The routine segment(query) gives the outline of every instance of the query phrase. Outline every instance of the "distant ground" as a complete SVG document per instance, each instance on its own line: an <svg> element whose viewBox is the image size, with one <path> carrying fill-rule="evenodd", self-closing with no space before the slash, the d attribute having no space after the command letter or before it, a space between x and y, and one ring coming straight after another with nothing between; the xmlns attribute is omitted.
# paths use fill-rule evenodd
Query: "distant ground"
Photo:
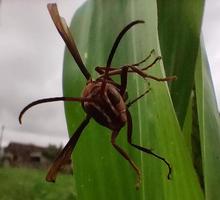
<svg viewBox="0 0 220 200"><path fill-rule="evenodd" d="M65 175L61 174L57 179L56 183L48 183L44 180L46 172L39 170L31 169L17 168L0 168L0 199L3 200L58 200L56 199L63 200L72 200L76 199L76 194L74 191L74 183L72 175Z"/></svg>

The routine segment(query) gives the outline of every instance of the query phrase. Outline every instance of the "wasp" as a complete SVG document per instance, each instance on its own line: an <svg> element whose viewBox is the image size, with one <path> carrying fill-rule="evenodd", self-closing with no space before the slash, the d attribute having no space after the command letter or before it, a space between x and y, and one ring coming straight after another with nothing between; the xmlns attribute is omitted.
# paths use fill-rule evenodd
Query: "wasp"
<svg viewBox="0 0 220 200"><path fill-rule="evenodd" d="M121 129L127 124L127 139L128 143L137 149L153 156L163 161L168 166L168 173L167 178L170 179L171 173L171 166L163 157L155 153L150 149L137 145L132 142L132 117L128 108L140 99L151 90L147 90L139 96L127 103L127 78L129 73L135 73L145 79L152 79L158 81L166 81L175 80L175 76L160 78L149 75L146 71L162 58L159 55L149 66L141 68L140 64L144 63L151 55L153 51L151 52L149 56L137 63L116 68L111 65L115 52L121 40L127 31L135 25L144 23L144 20L137 20L133 21L123 28L116 38L109 55L105 67L96 67L95 69L99 76L96 80L92 79L90 74L83 62L80 55L73 37L70 32L70 30L65 21L60 15L56 4L48 4L47 7L51 17L59 33L63 39L66 45L69 50L87 82L82 93L81 97L57 97L40 99L33 102L24 107L19 116L19 122L22 123L22 117L25 112L32 107L39 104L57 101L72 102L80 102L84 111L85 111L86 115L84 119L74 133L64 148L58 155L49 169L46 178L47 181L51 182L55 182L58 173L65 164L71 159L71 155L84 128L88 125L91 118L92 118L99 124L111 130L112 131L111 138L111 143L116 150L127 160L137 175L136 187L139 188L141 181L141 173L139 168L126 152L120 146L116 144L116 139ZM120 84L116 83L111 77L119 74L120 78Z"/></svg>

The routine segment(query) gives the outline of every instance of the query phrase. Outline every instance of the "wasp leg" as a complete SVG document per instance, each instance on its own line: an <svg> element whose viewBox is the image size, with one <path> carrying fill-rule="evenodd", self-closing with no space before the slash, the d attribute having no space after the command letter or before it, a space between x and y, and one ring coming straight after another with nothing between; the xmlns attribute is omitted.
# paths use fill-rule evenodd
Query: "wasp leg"
<svg viewBox="0 0 220 200"><path fill-rule="evenodd" d="M166 164L168 168L168 172L167 177L169 179L171 179L171 169L172 171L170 164L165 160L166 159L152 152L152 150L150 149L145 148L132 143L132 120L131 115L129 111L127 111L127 121L128 119L127 124L128 124L127 127L127 137L128 143L139 150L143 151L144 152L152 155L157 158L161 160Z"/></svg>
<svg viewBox="0 0 220 200"><path fill-rule="evenodd" d="M127 74L128 73L136 73L142 77L145 78L149 78L158 81L169 81L174 80L178 77L174 76L171 76L163 78L159 78L154 76L148 75L148 74L143 71L145 71L150 68L154 66L156 62L160 60L161 58L159 55L151 64L146 67L142 68L139 68L138 65L142 63L144 60L138 63L130 65L126 65L119 68L112 68L114 67L109 68L109 71L108 76L121 75L123 69L128 68ZM98 67L97 66L96 71L100 73L102 75L99 77L103 77L103 75L105 72L105 68L103 67Z"/></svg>
<svg viewBox="0 0 220 200"><path fill-rule="evenodd" d="M127 67L123 67L120 75L121 79L120 92L121 96L125 96L124 95L126 91L127 86L127 82L128 68Z"/></svg>
<svg viewBox="0 0 220 200"><path fill-rule="evenodd" d="M95 66L95 70L101 75L105 73L106 67L97 66L96 68ZM121 68L111 67L109 68L109 72L114 71L119 69Z"/></svg>
<svg viewBox="0 0 220 200"><path fill-rule="evenodd" d="M122 95L123 96L126 90L127 84L127 79L128 67L126 66L120 68L119 69L117 68L112 68L114 67L109 68L111 74L111 72L117 72L118 74L119 76L120 74L121 80L121 85L117 85L117 88L119 88L121 96ZM105 69L107 68L103 67L96 67L95 69L99 74L103 74L105 73ZM109 78L109 79L115 83L112 79Z"/></svg>
<svg viewBox="0 0 220 200"><path fill-rule="evenodd" d="M132 66L138 66L143 63L147 61L152 55L155 51L154 49L152 50L151 51L147 57L137 63L129 65Z"/></svg>
<svg viewBox="0 0 220 200"><path fill-rule="evenodd" d="M163 78L159 78L154 76L148 75L146 75L146 78L148 78L158 81L170 81L178 79L177 78L176 76L171 76Z"/></svg>
<svg viewBox="0 0 220 200"><path fill-rule="evenodd" d="M151 89L149 89L147 90L137 97L131 101L128 102L127 107L128 108L135 103L149 92L150 92Z"/></svg>
<svg viewBox="0 0 220 200"><path fill-rule="evenodd" d="M137 176L136 186L137 190L140 186L141 182L141 173L139 169L134 162L124 150L115 143L116 137L117 137L119 132L117 131L113 131L112 134L111 138L111 142L115 149L127 160L135 171Z"/></svg>
<svg viewBox="0 0 220 200"><path fill-rule="evenodd" d="M156 57L154 61L149 65L146 67L140 69L142 70L146 70L154 66L156 62L162 59L162 58L163 57L159 56L157 57ZM137 65L136 64L136 66L137 66Z"/></svg>
<svg viewBox="0 0 220 200"><path fill-rule="evenodd" d="M121 68L117 69L116 68L111 70L110 71L108 75L109 77L112 76L117 75L121 75L122 71L122 69L127 68L131 68L129 69L128 69L127 73L136 73L145 79L148 78L158 81L169 81L174 80L178 77L174 76L171 76L163 78L159 78L154 76L148 75L148 74L144 72L145 71L141 69L136 66L131 65L129 66L125 66ZM98 78L103 78L104 75L103 74Z"/></svg>
<svg viewBox="0 0 220 200"><path fill-rule="evenodd" d="M152 50L151 50L150 54L145 58L139 62L134 64L127 65L119 67L115 68L117 67L109 67L109 72L117 70L121 71L122 69L122 68L130 66L138 66L143 63L147 61L155 51L154 49ZM106 67L102 67L98 66L94 69L101 75L104 74L106 69ZM148 66L146 67L148 68L156 63L157 60L161 59L161 57L156 58L153 62L154 63L152 63ZM144 69L145 71L146 66Z"/></svg>
<svg viewBox="0 0 220 200"><path fill-rule="evenodd" d="M159 78L154 76L148 75L148 74L144 72L145 68L141 69L137 68L139 67L133 66L128 66L133 70L131 71L135 72L142 77L146 79L147 78L148 78L158 81L169 81L176 80L177 77L175 76L171 76L163 78ZM130 72L129 70L128 72Z"/></svg>

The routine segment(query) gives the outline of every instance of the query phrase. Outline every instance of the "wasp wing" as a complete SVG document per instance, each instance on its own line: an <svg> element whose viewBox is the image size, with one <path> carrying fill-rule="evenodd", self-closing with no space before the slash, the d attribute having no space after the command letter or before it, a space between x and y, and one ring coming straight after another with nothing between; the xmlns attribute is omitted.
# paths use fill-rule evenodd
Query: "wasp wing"
<svg viewBox="0 0 220 200"><path fill-rule="evenodd" d="M74 40L68 27L66 22L64 18L60 17L59 12L55 3L51 3L53 4L48 4L47 7L51 16L52 19L57 29L64 41L69 50L77 64L87 80L89 80L91 76L87 69L86 68L81 58Z"/></svg>
<svg viewBox="0 0 220 200"><path fill-rule="evenodd" d="M71 158L71 155L74 149L81 134L83 130L88 124L91 117L90 117L87 115L85 119L82 122L75 132L66 145L63 150L59 153L57 157L50 168L46 177L46 180L49 182L55 182L56 178L58 173L64 165L68 163Z"/></svg>

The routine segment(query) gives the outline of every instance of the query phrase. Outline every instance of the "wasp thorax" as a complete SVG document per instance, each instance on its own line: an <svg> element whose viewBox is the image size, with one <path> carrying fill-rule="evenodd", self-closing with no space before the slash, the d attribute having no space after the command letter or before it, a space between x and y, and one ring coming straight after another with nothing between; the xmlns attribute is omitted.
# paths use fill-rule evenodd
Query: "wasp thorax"
<svg viewBox="0 0 220 200"><path fill-rule="evenodd" d="M83 105L84 110L91 116L99 123L106 127L107 127L112 130L118 130L122 127L123 127L127 120L126 113L126 106L122 97L116 88L111 84L107 83L105 87L104 92L101 92L101 88L102 82L100 81L90 81L85 88L83 93L83 97L88 97L92 99L94 101L88 102L84 102Z"/></svg>

